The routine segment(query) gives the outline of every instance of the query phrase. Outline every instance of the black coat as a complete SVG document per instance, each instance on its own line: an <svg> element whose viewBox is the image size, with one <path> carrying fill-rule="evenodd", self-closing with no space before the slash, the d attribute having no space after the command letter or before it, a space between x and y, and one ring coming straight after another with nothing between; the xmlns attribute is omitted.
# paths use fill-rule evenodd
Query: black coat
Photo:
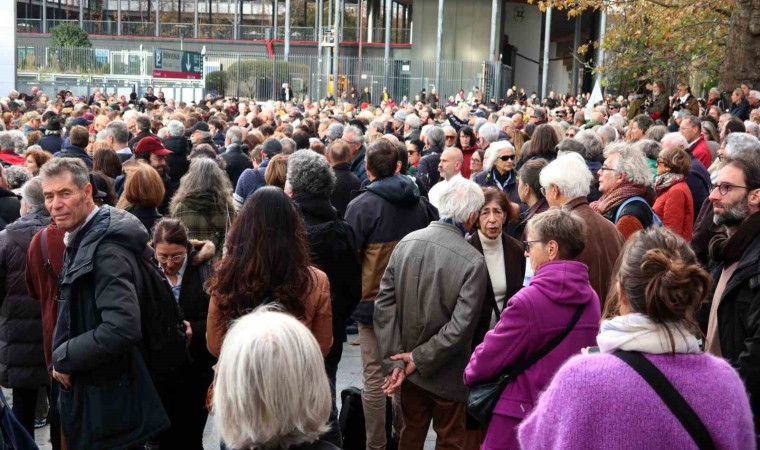
<svg viewBox="0 0 760 450"><path fill-rule="evenodd" d="M142 252L148 239L147 233L136 218L127 212L105 206L99 209L92 219L79 230L67 249L59 284L58 317L53 339L53 368L59 372L71 375L71 390L61 390L58 404L63 429L69 449L103 450L138 446L170 425L138 347L141 337L139 297L142 285L137 252Z"/></svg>
<svg viewBox="0 0 760 450"><path fill-rule="evenodd" d="M50 224L51 219L44 207L43 210L31 212L6 227L0 234L0 319L0 377L0 385L7 388L20 388L33 389L48 385L49 376L44 357L40 303L29 295L25 277L27 250L32 239L38 231Z"/></svg>
<svg viewBox="0 0 760 450"><path fill-rule="evenodd" d="M720 301L717 313L717 319L722 357L728 361L738 372L744 383L749 396L756 429L760 424L760 235L755 234L754 238L744 251L731 278L727 284ZM715 287L725 266L722 261L718 261L712 273ZM709 304L703 307L709 312ZM714 298L712 292L707 299Z"/></svg>
<svg viewBox="0 0 760 450"><path fill-rule="evenodd" d="M149 235L152 235L152 230L155 225L162 217L162 216L155 207L139 206L132 206L127 209L127 211L139 219L142 224L147 230Z"/></svg>
<svg viewBox="0 0 760 450"><path fill-rule="evenodd" d="M168 168L168 175L174 180L178 180L188 171L190 163L189 159L190 147L189 141L183 136L172 136L163 140L164 147L173 152L172 154L166 156Z"/></svg>
<svg viewBox="0 0 760 450"><path fill-rule="evenodd" d="M361 180L351 171L349 163L339 163L332 167L336 177L336 183L335 188L330 197L330 201L332 205L337 211L339 217L344 217L345 211L352 198L352 193L361 190Z"/></svg>
<svg viewBox="0 0 760 450"><path fill-rule="evenodd" d="M57 134L49 134L44 136L39 140L37 144L44 150L52 154L59 152L62 148L63 140L61 136Z"/></svg>
<svg viewBox="0 0 760 450"><path fill-rule="evenodd" d="M9 224L20 218L20 201L17 195L11 191L0 187L0 230L4 229Z"/></svg>
<svg viewBox="0 0 760 450"><path fill-rule="evenodd" d="M294 98L292 89L290 88L284 89L286 88L280 88L278 99L283 102L290 101L294 101ZM287 93L287 97L286 99L286 95Z"/></svg>
<svg viewBox="0 0 760 450"><path fill-rule="evenodd" d="M745 99L740 102L739 104L731 103L729 110L731 114L739 118L740 120L745 121L749 119L749 113L751 109L747 100Z"/></svg>
<svg viewBox="0 0 760 450"><path fill-rule="evenodd" d="M507 284L507 293L505 299L504 307L506 307L506 302L522 288L525 274L525 260L523 247L520 242L504 233L501 234L504 253L505 272ZM492 285L489 277L487 282L486 299L476 328L473 335L472 347L473 349L482 342L490 327L491 318L498 307ZM483 255L483 249L478 232L475 230L473 234L467 241Z"/></svg>
<svg viewBox="0 0 760 450"><path fill-rule="evenodd" d="M431 147L422 152L422 157L419 162L417 176L422 179L423 183L429 191L433 186L440 181L441 177L439 172L438 167L443 149L436 147Z"/></svg>
<svg viewBox="0 0 760 450"><path fill-rule="evenodd" d="M70 144L69 146L63 149L54 155L56 157L60 157L77 158L83 161L87 167L87 168L91 170L93 165L93 159L83 148Z"/></svg>
<svg viewBox="0 0 760 450"><path fill-rule="evenodd" d="M191 325L193 336L189 348L193 367L197 370L205 371L212 376L211 367L216 363L216 359L208 352L206 342L206 325L210 298L205 288L206 282L210 273L211 263L214 253L207 254L199 253L192 247L187 255L189 259L184 272L180 289L179 304L184 312L184 317Z"/></svg>
<svg viewBox="0 0 760 450"><path fill-rule="evenodd" d="M144 138L152 135L153 134L149 131L143 131L138 134L128 141L128 145L130 149L134 152L135 149L140 140Z"/></svg>
<svg viewBox="0 0 760 450"><path fill-rule="evenodd" d="M231 144L221 156L226 161L226 172L233 186L236 186L239 178L243 171L249 168L252 168L252 164L251 160L242 150L241 146L238 144Z"/></svg>
<svg viewBox="0 0 760 450"><path fill-rule="evenodd" d="M312 257L312 263L326 274L330 283L332 307L334 345L341 345L346 339L345 324L361 298L361 266L353 230L343 219L339 218L328 198L306 193L296 193L293 198L303 217Z"/></svg>

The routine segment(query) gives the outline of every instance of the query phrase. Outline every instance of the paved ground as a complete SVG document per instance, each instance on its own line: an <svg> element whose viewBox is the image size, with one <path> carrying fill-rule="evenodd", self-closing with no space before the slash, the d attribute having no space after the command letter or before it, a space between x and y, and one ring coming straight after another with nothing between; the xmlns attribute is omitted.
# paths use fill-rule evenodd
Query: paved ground
<svg viewBox="0 0 760 450"><path fill-rule="evenodd" d="M337 392L339 392L347 387L352 386L362 387L361 366L359 346L350 345L351 340L355 339L356 336L349 336L350 341L345 344L344 350L337 377ZM211 420L209 420L204 433L204 450L219 450L219 439L218 434L214 428ZM36 440L41 450L50 450L49 437L49 428L46 427L36 430ZM431 429L428 436L424 450L433 450L435 446L435 436ZM11 391L3 389L3 392L10 403L12 403Z"/></svg>

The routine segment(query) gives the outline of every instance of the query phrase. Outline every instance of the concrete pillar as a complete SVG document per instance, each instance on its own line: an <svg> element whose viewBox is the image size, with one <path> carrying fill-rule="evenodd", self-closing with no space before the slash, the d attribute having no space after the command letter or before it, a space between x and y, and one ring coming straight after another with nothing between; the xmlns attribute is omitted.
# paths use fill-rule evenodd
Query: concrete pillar
<svg viewBox="0 0 760 450"><path fill-rule="evenodd" d="M155 3L155 36L158 37L160 36L160 4L161 0L156 0Z"/></svg>
<svg viewBox="0 0 760 450"><path fill-rule="evenodd" d="M193 37L197 39L199 36L199 0L194 0L194 18Z"/></svg>
<svg viewBox="0 0 760 450"><path fill-rule="evenodd" d="M84 0L79 0L79 24L80 28L84 28Z"/></svg>
<svg viewBox="0 0 760 450"><path fill-rule="evenodd" d="M274 0L273 22L273 34L272 38L275 39L279 38L278 37L278 16L279 4L278 0Z"/></svg>
<svg viewBox="0 0 760 450"><path fill-rule="evenodd" d="M321 34L323 25L323 16L324 0L316 0L317 4L316 9L317 33L316 38L318 42L317 67L317 79L320 80L323 76L323 55L322 38ZM318 101L318 99L322 98L321 91L322 93L322 83L321 81L316 84L316 98L312 99Z"/></svg>
<svg viewBox="0 0 760 450"><path fill-rule="evenodd" d="M441 87L440 79L441 75L440 71L441 67L443 35L443 22L444 6L445 0L439 0L438 6L437 25L436 55L435 83L436 89L440 91Z"/></svg>
<svg viewBox="0 0 760 450"><path fill-rule="evenodd" d="M574 36L573 51L572 70L571 85L571 93L574 97L578 92L579 78L578 47L580 46L581 32L582 15L577 15L575 22Z"/></svg>
<svg viewBox="0 0 760 450"><path fill-rule="evenodd" d="M599 27L597 35L598 35L598 42L599 44L597 48L596 53L594 64L595 67L601 67L604 63L604 55L603 44L606 32L606 28L607 16L605 8L601 8L600 11ZM599 82L601 87L601 72L596 71L594 78L594 85Z"/></svg>
<svg viewBox="0 0 760 450"><path fill-rule="evenodd" d="M42 33L47 33L47 2L46 0L42 0L41 7L42 12L41 19L42 20L40 29Z"/></svg>
<svg viewBox="0 0 760 450"><path fill-rule="evenodd" d="M238 9L239 4L239 0L235 0L234 10L233 17L233 39L237 40L240 39L240 24L239 7Z"/></svg>
<svg viewBox="0 0 760 450"><path fill-rule="evenodd" d="M392 8L393 0L385 0L385 37L384 58L385 62L384 81L384 85L390 89L390 53L391 31L391 24Z"/></svg>
<svg viewBox="0 0 760 450"><path fill-rule="evenodd" d="M16 80L17 62L16 33L17 1L5 1L0 3L0 35L5 36L0 42L0 91L4 95L17 88Z"/></svg>
<svg viewBox="0 0 760 450"><path fill-rule="evenodd" d="M284 47L284 59L287 63L289 57L290 47L290 23L291 19L290 14L291 3L290 0L285 0L285 24Z"/></svg>
<svg viewBox="0 0 760 450"><path fill-rule="evenodd" d="M373 42L374 17L374 12L375 8L374 5L374 0L367 0L367 8L368 12L367 17L367 42Z"/></svg>
<svg viewBox="0 0 760 450"><path fill-rule="evenodd" d="M335 40L333 50L333 94L337 100L339 97L338 91L339 85L339 47L342 36L341 30L342 24L342 4L341 0L335 0L334 25Z"/></svg>
<svg viewBox="0 0 760 450"><path fill-rule="evenodd" d="M496 50L497 21L498 13L499 0L492 0L491 22L489 48L489 61L496 61L498 57Z"/></svg>
<svg viewBox="0 0 760 450"><path fill-rule="evenodd" d="M546 12L545 21L544 41L543 58L543 68L541 90L541 99L547 95L547 89L549 66L549 57L551 24L552 8L547 8Z"/></svg>

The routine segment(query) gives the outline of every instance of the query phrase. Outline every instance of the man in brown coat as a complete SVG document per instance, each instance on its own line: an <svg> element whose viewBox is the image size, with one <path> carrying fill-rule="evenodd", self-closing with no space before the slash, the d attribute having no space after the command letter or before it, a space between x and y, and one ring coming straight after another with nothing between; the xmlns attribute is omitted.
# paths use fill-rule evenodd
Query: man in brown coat
<svg viewBox="0 0 760 450"><path fill-rule="evenodd" d="M576 153L568 153L562 155L543 169L540 175L540 183L550 207L566 205L586 221L587 231L586 247L577 260L588 266L590 283L603 305L607 297L615 264L624 243L624 239L613 223L590 208L587 198L593 177L582 157Z"/></svg>

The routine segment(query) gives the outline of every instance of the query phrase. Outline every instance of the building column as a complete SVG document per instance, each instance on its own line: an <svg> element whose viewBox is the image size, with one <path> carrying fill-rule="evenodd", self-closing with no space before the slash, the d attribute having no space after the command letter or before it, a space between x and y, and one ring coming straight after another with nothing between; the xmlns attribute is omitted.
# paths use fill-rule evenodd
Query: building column
<svg viewBox="0 0 760 450"><path fill-rule="evenodd" d="M41 22L42 20L40 29L42 33L47 33L47 2L46 0L42 0L41 7L42 9Z"/></svg>
<svg viewBox="0 0 760 450"><path fill-rule="evenodd" d="M550 33L551 29L552 8L547 8L545 22L543 58L543 68L541 90L541 101L547 94L547 89L549 66Z"/></svg>
<svg viewBox="0 0 760 450"><path fill-rule="evenodd" d="M17 65L16 30L17 6L17 1L5 1L0 3L0 35L5 36L5 39L0 40L0 91L5 95L12 90L19 88L16 83Z"/></svg>
<svg viewBox="0 0 760 450"><path fill-rule="evenodd" d="M392 8L393 0L385 0L385 36L384 57L385 61L384 82L384 86L389 88L390 93L390 56L391 28L391 22Z"/></svg>
<svg viewBox="0 0 760 450"><path fill-rule="evenodd" d="M155 36L158 37L160 36L160 1L162 0L156 0L155 5Z"/></svg>
<svg viewBox="0 0 760 450"><path fill-rule="evenodd" d="M273 13L273 28L272 33L273 31L272 39L277 39L278 35L278 16L279 4L278 0L274 0L273 7L274 8Z"/></svg>
<svg viewBox="0 0 760 450"><path fill-rule="evenodd" d="M496 50L497 21L498 12L499 0L492 0L491 23L489 47L489 60L492 62L496 61L498 57Z"/></svg>
<svg viewBox="0 0 760 450"><path fill-rule="evenodd" d="M194 0L194 18L193 37L197 39L199 36L199 0Z"/></svg>
<svg viewBox="0 0 760 450"><path fill-rule="evenodd" d="M333 94L337 103L339 96L338 88L339 90L339 47L342 36L341 30L342 24L342 4L341 0L334 0L335 9L334 14L334 36L333 59Z"/></svg>
<svg viewBox="0 0 760 450"><path fill-rule="evenodd" d="M80 28L84 28L84 0L79 0L79 24Z"/></svg>
<svg viewBox="0 0 760 450"><path fill-rule="evenodd" d="M324 75L322 66L323 60L322 31L323 23L323 10L324 4L323 0L316 0L316 12L315 16L316 21L317 33L315 38L317 41L318 46L317 61L317 78L319 81L316 85L316 89L315 94L317 95L312 94L312 100L316 100L317 105L320 98L322 98L322 84L321 80Z"/></svg>
<svg viewBox="0 0 760 450"><path fill-rule="evenodd" d="M604 54L603 45L606 32L606 28L607 16L606 11L603 6L600 10L600 13L598 35L598 46L596 50L596 55L594 65L597 68L604 64ZM598 81L601 87L601 80L602 74L597 70L594 76L594 86Z"/></svg>
<svg viewBox="0 0 760 450"><path fill-rule="evenodd" d="M285 0L285 21L284 28L285 26L284 34L284 59L287 63L289 57L290 47L290 23L291 19L290 14L291 3L290 0Z"/></svg>
<svg viewBox="0 0 760 450"><path fill-rule="evenodd" d="M443 37L443 22L444 6L445 0L439 0L438 4L437 27L436 56L435 83L436 88L440 93L441 83L441 75L440 71L441 67Z"/></svg>
<svg viewBox="0 0 760 450"><path fill-rule="evenodd" d="M571 95L576 96L578 92L579 78L578 49L580 45L581 31L582 15L577 15L575 22L574 37L573 48L572 73L571 84Z"/></svg>

